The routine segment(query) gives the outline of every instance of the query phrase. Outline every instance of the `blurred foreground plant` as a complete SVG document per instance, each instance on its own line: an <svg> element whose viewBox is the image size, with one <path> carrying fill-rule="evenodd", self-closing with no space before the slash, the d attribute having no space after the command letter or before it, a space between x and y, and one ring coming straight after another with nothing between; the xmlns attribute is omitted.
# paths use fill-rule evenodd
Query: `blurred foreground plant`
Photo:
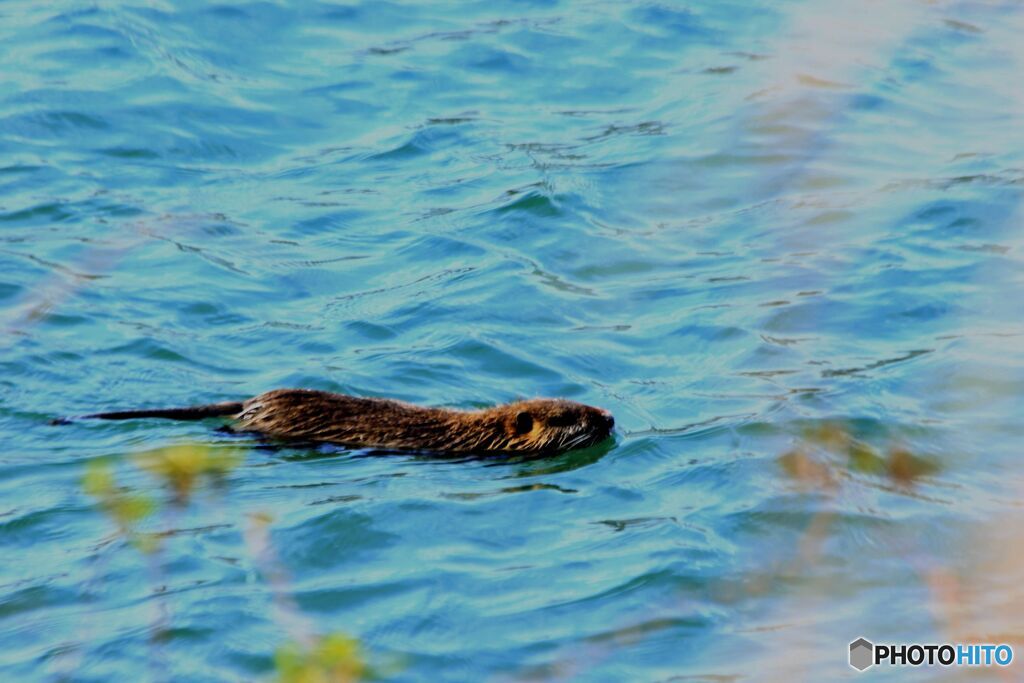
<svg viewBox="0 0 1024 683"><path fill-rule="evenodd" d="M165 583L158 554L161 539L170 536L174 530L142 532L138 526L158 513L165 513L189 504L203 485L216 486L243 461L241 449L205 444L180 444L141 452L131 457L130 462L154 476L161 486L169 491L174 508L162 507L157 500L118 484L113 464L107 459L93 461L88 464L82 481L83 491L97 500L99 507L117 526L118 533L148 558L153 586L161 586ZM251 514L245 536L251 555L267 581L274 599L276 620L292 638L273 655L277 679L283 683L352 683L373 676L365 661L359 642L354 638L338 632L316 637L313 625L299 611L289 594L286 574L279 564L270 541L269 528L273 518L267 513ZM154 588L153 594L161 600L151 642L155 647L170 631L170 614L164 602L166 587ZM151 658L155 678L163 678L162 658L155 649Z"/></svg>
<svg viewBox="0 0 1024 683"><path fill-rule="evenodd" d="M96 460L88 463L83 480L83 488L86 493L97 499L99 506L117 525L119 533L127 538L136 548L145 553L153 552L157 548L158 538L155 534L138 532L138 525L157 510L157 504L153 500L139 493L134 493L123 487L118 486L113 468L106 460Z"/></svg>
<svg viewBox="0 0 1024 683"><path fill-rule="evenodd" d="M888 479L891 483L902 488L910 488L922 479L939 471L939 465L933 459L916 454L905 446L897 444L890 445L883 451L856 437L850 427L838 422L825 422L805 429L796 445L779 457L779 462L786 474L796 482L820 490L831 490L837 486L840 478L856 474L864 474ZM814 458L814 453L822 454L822 458ZM845 466L839 459L845 459Z"/></svg>
<svg viewBox="0 0 1024 683"><path fill-rule="evenodd" d="M281 647L274 656L275 664L281 683L351 683L361 679L366 670L359 643L355 640L343 634L335 633L323 637L310 646L305 646L293 641Z"/></svg>
<svg viewBox="0 0 1024 683"><path fill-rule="evenodd" d="M358 641L344 634L335 632L316 636L314 624L300 612L288 589L288 576L277 557L270 539L270 526L274 519L268 512L249 514L249 523L246 529L245 538L249 551L267 582L271 591L276 619L289 633L291 640L277 650L274 660L280 683L349 683L360 680L376 678L380 671L374 672L366 664Z"/></svg>
<svg viewBox="0 0 1024 683"><path fill-rule="evenodd" d="M207 444L184 444L170 446L137 454L133 459L139 467L158 477L172 492L175 502L181 504L187 503L199 483L207 481L213 484L220 483L226 474L238 466L242 461L242 453L236 448L215 447Z"/></svg>

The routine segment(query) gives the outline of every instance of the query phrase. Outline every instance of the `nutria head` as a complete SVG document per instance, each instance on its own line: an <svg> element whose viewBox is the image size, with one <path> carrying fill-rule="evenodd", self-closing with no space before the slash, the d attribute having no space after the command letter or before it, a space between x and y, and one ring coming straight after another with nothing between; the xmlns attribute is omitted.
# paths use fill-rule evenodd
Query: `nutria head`
<svg viewBox="0 0 1024 683"><path fill-rule="evenodd" d="M563 399L534 399L510 403L490 410L497 412L504 428L505 444L499 450L518 452L549 452L562 451L594 445L609 437L615 424L611 413L602 409Z"/></svg>

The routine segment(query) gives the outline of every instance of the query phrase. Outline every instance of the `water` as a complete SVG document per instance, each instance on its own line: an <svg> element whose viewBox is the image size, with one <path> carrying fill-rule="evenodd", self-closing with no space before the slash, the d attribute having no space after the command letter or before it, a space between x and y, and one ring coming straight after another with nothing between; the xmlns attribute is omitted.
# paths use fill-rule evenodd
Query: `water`
<svg viewBox="0 0 1024 683"><path fill-rule="evenodd" d="M1024 158L1020 4L1009 2L803 2L245 3L6 2L0 6L0 313L5 328L0 403L0 670L5 680L249 680L274 676L274 653L295 637L345 633L381 678L408 681L639 681L830 680L854 675L845 662L850 640L1024 643L1019 462L1024 375L1021 240ZM53 418L106 409L235 400L278 386L302 386L467 408L536 395L566 396L613 410L619 427L614 443L537 461L501 462L266 448L199 424L155 422L48 424ZM243 448L244 462L181 506L133 454L184 443ZM161 534L157 553L140 552L82 486L90 463L108 463L119 485L160 505L138 528ZM963 680L970 671L874 671L877 680ZM969 676L1019 678L1019 662L1009 670Z"/></svg>

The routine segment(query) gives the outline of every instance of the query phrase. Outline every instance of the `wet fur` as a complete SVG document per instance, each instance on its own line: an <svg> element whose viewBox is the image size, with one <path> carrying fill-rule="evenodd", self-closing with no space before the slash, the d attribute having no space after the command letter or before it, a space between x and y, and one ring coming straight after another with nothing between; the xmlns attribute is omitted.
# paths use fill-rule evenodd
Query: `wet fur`
<svg viewBox="0 0 1024 683"><path fill-rule="evenodd" d="M608 438L615 423L611 414L601 409L562 399L532 399L481 410L467 411L425 407L388 399L364 398L313 390L285 389L266 392L242 403L229 402L184 408L111 412L88 416L103 419L131 419L152 417L185 420L193 420L211 417L232 417L237 430L256 432L270 437L299 442L330 443L353 447L461 453L542 453L557 452L593 445Z"/></svg>

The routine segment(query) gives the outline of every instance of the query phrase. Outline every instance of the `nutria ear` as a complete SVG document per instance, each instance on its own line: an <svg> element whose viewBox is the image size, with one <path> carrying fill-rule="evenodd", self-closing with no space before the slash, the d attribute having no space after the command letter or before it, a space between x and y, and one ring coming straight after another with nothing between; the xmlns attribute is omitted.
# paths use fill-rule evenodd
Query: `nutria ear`
<svg viewBox="0 0 1024 683"><path fill-rule="evenodd" d="M515 433L520 435L525 434L531 431L533 427L533 419L531 413L524 411L520 411L515 415L514 428Z"/></svg>

